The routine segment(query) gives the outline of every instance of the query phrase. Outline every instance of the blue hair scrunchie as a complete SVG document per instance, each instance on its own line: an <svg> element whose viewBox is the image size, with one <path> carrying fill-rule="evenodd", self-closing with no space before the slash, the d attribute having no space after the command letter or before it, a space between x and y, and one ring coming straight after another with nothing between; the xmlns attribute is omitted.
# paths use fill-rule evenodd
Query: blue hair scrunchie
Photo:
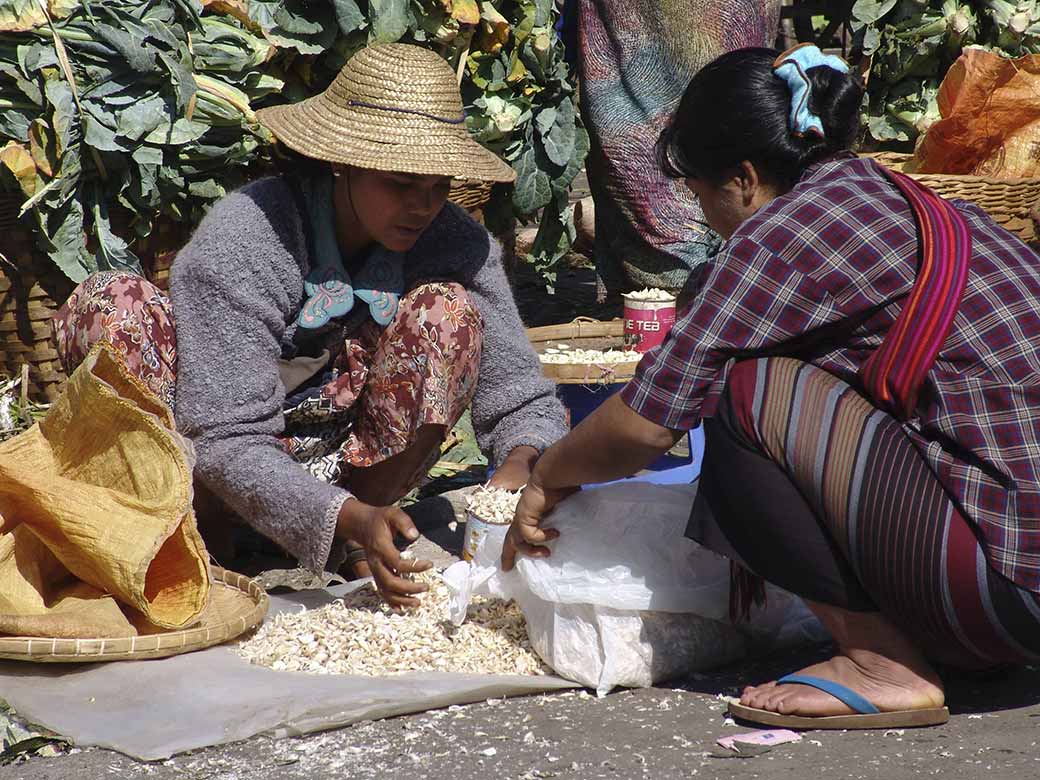
<svg viewBox="0 0 1040 780"><path fill-rule="evenodd" d="M824 55L816 45L811 43L803 43L792 48L780 55L774 62L773 69L775 74L785 81L791 91L792 95L789 124L793 133L803 136L813 131L821 137L825 135L820 117L808 109L811 90L811 82L806 74L809 69L820 66L825 66L842 73L849 73L850 67L843 59L834 55Z"/></svg>

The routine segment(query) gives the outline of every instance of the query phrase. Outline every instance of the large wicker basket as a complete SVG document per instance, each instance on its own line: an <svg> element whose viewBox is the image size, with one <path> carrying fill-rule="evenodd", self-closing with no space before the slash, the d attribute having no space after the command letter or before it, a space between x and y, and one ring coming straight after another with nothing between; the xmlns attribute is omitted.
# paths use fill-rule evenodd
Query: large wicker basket
<svg viewBox="0 0 1040 780"><path fill-rule="evenodd" d="M966 175L927 173L909 173L911 177L930 188L945 198L955 198L973 202L983 209L1001 226L1028 242L1036 242L1038 237L1030 212L1040 200L1040 178L1002 178ZM887 152L866 155L887 166L901 172L912 155Z"/></svg>
<svg viewBox="0 0 1040 780"><path fill-rule="evenodd" d="M0 233L3 237L0 250L0 376L17 376L23 364L29 366L27 395L37 401L46 401L55 398L57 387L64 377L52 339L50 321L56 307L55 301L64 300L72 288L71 282L45 257L37 250L26 220L20 221L16 218L23 198L14 193L0 193Z"/></svg>

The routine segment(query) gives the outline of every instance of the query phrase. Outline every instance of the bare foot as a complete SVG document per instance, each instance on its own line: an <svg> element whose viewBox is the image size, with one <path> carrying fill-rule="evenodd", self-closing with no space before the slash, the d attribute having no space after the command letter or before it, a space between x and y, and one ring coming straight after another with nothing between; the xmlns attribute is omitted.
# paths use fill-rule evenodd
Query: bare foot
<svg viewBox="0 0 1040 780"><path fill-rule="evenodd" d="M941 681L931 667L920 657L893 659L868 650L851 649L842 654L802 670L798 674L818 677L839 683L862 695L882 712L943 707L944 693ZM819 716L847 715L853 712L849 707L829 694L806 685L770 683L758 686L747 686L741 697L741 704L786 715Z"/></svg>

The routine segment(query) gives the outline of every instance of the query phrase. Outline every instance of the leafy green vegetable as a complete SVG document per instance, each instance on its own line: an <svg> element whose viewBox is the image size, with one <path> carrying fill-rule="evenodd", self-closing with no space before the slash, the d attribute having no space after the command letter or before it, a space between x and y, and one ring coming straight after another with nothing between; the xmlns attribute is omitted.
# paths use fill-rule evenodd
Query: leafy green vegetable
<svg viewBox="0 0 1040 780"><path fill-rule="evenodd" d="M247 0L249 18L260 27L268 41L281 48L293 48L303 54L320 54L330 47L335 37L338 26L333 8L327 3L307 2L303 0Z"/></svg>
<svg viewBox="0 0 1040 780"><path fill-rule="evenodd" d="M90 3L49 0L49 21L36 0L12 0L14 9L0 13L0 188L19 188L37 227L39 245L69 277L77 282L96 269L141 269L132 249L133 238L147 236L160 216L194 225L213 201L241 183L251 169L266 163L271 135L256 122L256 108L306 98L325 88L349 57L368 42L400 40L434 48L461 74L468 128L482 144L505 158L519 172L516 189L497 188L487 213L491 222L541 217L544 237L530 258L550 279L552 265L567 252L574 233L565 193L588 152L588 138L576 114L573 80L554 29L552 0L271 0L240 0L216 4L230 14L203 13L198 0L112 0ZM114 227L111 214L116 206L130 210L130 229Z"/></svg>
<svg viewBox="0 0 1040 780"><path fill-rule="evenodd" d="M1017 3L1006 0L990 0L984 3L986 12L996 32L995 45L1006 52L1017 55L1033 53L1040 53L1040 6L1033 0L1027 0Z"/></svg>
<svg viewBox="0 0 1040 780"><path fill-rule="evenodd" d="M514 190L513 202L520 213L532 213L547 205L552 198L551 180L548 173L538 165L536 152L533 147L527 147L516 163L517 178Z"/></svg>
<svg viewBox="0 0 1040 780"><path fill-rule="evenodd" d="M1040 4L1032 0L1013 2L1006 0L858 0L851 9L857 45L871 58L865 119L870 136L878 142L903 144L908 147L939 117L935 96L943 76L966 46L981 45L1005 56L1013 56L1040 51Z"/></svg>
<svg viewBox="0 0 1040 780"><path fill-rule="evenodd" d="M199 218L209 204L241 179L235 172L257 159L269 135L257 125L249 102L279 89L281 81L256 71L274 49L230 18L201 18L195 4L178 0L110 0L104 3L80 4L59 21L0 35L0 94L15 97L0 103L0 134L17 142L30 141L36 165L31 177L16 180L36 223L39 244L74 282L99 269L141 270L128 242L138 235L146 235L162 213L188 222ZM109 215L116 204L131 210L133 235L116 235ZM185 165L192 158L207 164Z"/></svg>
<svg viewBox="0 0 1040 780"><path fill-rule="evenodd" d="M372 31L375 40L382 43L394 42L402 38L408 31L410 24L414 24L414 19L411 15L409 0L369 0Z"/></svg>

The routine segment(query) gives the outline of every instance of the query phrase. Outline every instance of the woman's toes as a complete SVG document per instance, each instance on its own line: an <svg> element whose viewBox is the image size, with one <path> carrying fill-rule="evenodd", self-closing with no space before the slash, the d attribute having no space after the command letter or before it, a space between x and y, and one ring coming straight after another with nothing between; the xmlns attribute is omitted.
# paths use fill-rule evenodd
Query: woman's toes
<svg viewBox="0 0 1040 780"><path fill-rule="evenodd" d="M775 682L771 682L760 686L746 686L741 697L741 703L746 706L760 708L769 695L775 688Z"/></svg>
<svg viewBox="0 0 1040 780"><path fill-rule="evenodd" d="M765 699L762 706L765 709L783 714L788 714L788 709L785 705L789 697L787 691L781 688L774 688Z"/></svg>
<svg viewBox="0 0 1040 780"><path fill-rule="evenodd" d="M756 708L759 707L759 702L762 694L753 691L746 691L739 701L744 706Z"/></svg>
<svg viewBox="0 0 1040 780"><path fill-rule="evenodd" d="M805 703L805 692L797 689L793 690L789 689L779 693L775 701L774 706L776 711L784 715L805 714L806 710Z"/></svg>

